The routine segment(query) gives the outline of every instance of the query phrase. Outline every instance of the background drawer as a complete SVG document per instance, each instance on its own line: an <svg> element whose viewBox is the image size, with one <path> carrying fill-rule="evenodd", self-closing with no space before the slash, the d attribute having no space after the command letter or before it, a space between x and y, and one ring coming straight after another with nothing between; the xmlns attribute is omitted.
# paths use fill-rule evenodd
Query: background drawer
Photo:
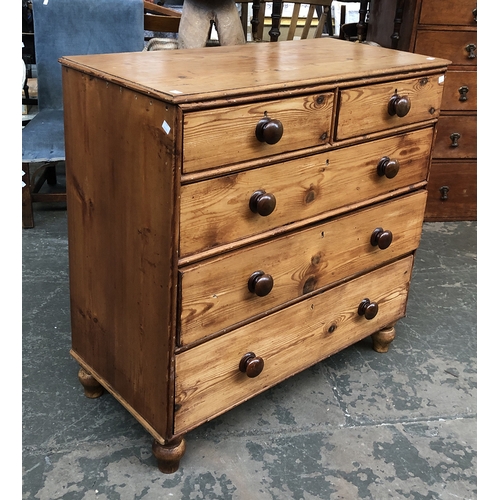
<svg viewBox="0 0 500 500"><path fill-rule="evenodd" d="M222 413L238 404L317 362L392 323L404 316L413 261L410 256L328 291L305 300L239 329L176 355L175 402L176 406L174 434L184 433L197 425ZM256 378L250 378L239 370L240 359L248 352L253 352L264 360L264 369ZM371 321L358 314L358 306L365 297L378 303L378 313Z"/></svg>
<svg viewBox="0 0 500 500"><path fill-rule="evenodd" d="M180 231L180 253L181 257L212 248L267 231L341 207L355 204L426 180L434 127L426 129L277 164L270 166L181 186ZM250 210L249 201L258 190L274 195L276 206L271 215L263 216ZM400 165L398 174L391 179L377 174L377 166L383 157L398 161Z"/></svg>
<svg viewBox="0 0 500 500"><path fill-rule="evenodd" d="M453 65L461 65L475 67L477 66L477 34L475 31L455 31L419 30L417 34L414 52L420 54L427 55L439 58L443 58L451 60ZM467 49L468 46L476 47L471 53ZM474 53L476 57L471 57Z"/></svg>
<svg viewBox="0 0 500 500"><path fill-rule="evenodd" d="M308 293L325 287L357 273L363 272L417 249L420 238L427 194L424 189L412 194L356 212L274 240L270 242L238 251L182 269L180 273L180 287L181 293L179 345L186 345L300 297ZM269 294L260 297L249 291L248 282L251 275L259 270L272 277L274 284ZM393 239L388 248L382 249L371 244L371 235L376 228L392 231Z"/></svg>
<svg viewBox="0 0 500 500"><path fill-rule="evenodd" d="M340 140L380 131L431 119L439 116L440 106L444 83L444 75L432 75L432 76L419 79L411 79L343 90L340 94L339 115L335 139ZM405 116L401 117L396 114L391 116L388 111L389 101L396 95L410 99L411 105L410 111Z"/></svg>
<svg viewBox="0 0 500 500"><path fill-rule="evenodd" d="M433 161L428 186L428 199L425 214L425 220L430 221L436 220L441 221L450 220L476 220L477 216L477 166L476 162L467 161L445 162Z"/></svg>
<svg viewBox="0 0 500 500"><path fill-rule="evenodd" d="M330 139L332 120L332 113L334 97L333 93L318 94L216 109L185 113L184 118L183 147L183 173L189 173L214 168L247 160L252 160L290 151L294 151L328 143ZM275 144L268 144L257 139L255 134L257 123L266 116L271 119L280 121L283 127L283 137Z"/></svg>
<svg viewBox="0 0 500 500"><path fill-rule="evenodd" d="M477 158L477 116L463 115L454 116L448 115L446 116L441 116L437 125L437 134L433 152L433 158L448 159L473 158ZM453 134L460 134L458 138Z"/></svg>
<svg viewBox="0 0 500 500"><path fill-rule="evenodd" d="M474 11L477 6L477 0L427 0L423 0L419 20L420 24L426 24L447 25L451 26L458 25L477 26L476 17Z"/></svg>
<svg viewBox="0 0 500 500"><path fill-rule="evenodd" d="M442 110L461 111L477 111L477 71L449 71L446 75L442 104Z"/></svg>

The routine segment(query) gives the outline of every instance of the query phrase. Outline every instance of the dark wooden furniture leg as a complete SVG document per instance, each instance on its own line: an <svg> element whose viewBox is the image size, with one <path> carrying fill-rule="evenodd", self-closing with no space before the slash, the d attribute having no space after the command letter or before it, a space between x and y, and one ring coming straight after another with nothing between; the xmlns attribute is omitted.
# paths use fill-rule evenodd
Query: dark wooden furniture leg
<svg viewBox="0 0 500 500"><path fill-rule="evenodd" d="M252 28L252 40L255 41L257 40L257 35L259 22L258 17L259 17L260 5L260 0L254 0L252 6L252 18L251 22Z"/></svg>
<svg viewBox="0 0 500 500"><path fill-rule="evenodd" d="M389 347L390 343L394 340L395 336L395 330L394 326L390 326L382 329L379 331L371 335L372 340L373 344L373 348L376 352L383 353L388 352Z"/></svg>
<svg viewBox="0 0 500 500"><path fill-rule="evenodd" d="M167 442L163 445L155 441L153 442L152 449L154 456L157 458L159 470L163 473L169 474L177 471L179 467L180 461L184 454L186 449L186 446L184 436L179 436Z"/></svg>
<svg viewBox="0 0 500 500"><path fill-rule="evenodd" d="M271 42L277 42L280 35L279 25L280 25L282 10L282 1L276 0L274 2L273 0L271 19L272 26L269 32Z"/></svg>
<svg viewBox="0 0 500 500"><path fill-rule="evenodd" d="M391 37L391 49L397 49L398 47L400 36L400 32L403 16L405 0L397 0L395 17L394 22L394 31Z"/></svg>
<svg viewBox="0 0 500 500"><path fill-rule="evenodd" d="M22 190L22 228L34 228L33 210L31 192L30 169L30 163L22 163L22 183L23 181Z"/></svg>
<svg viewBox="0 0 500 500"><path fill-rule="evenodd" d="M368 10L368 0L363 0L360 2L359 19L357 26L357 34L358 42L363 42L366 37L366 31L367 27L366 18Z"/></svg>

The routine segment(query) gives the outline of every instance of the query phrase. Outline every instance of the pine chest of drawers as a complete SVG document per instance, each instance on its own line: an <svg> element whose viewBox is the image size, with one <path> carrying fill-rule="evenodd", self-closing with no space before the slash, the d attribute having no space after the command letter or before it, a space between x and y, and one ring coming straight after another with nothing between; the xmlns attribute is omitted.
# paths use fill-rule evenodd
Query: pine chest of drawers
<svg viewBox="0 0 500 500"><path fill-rule="evenodd" d="M79 377L88 397L98 397L105 388L121 402L154 437L153 450L163 472L175 471L184 452L186 433L264 390L371 334L375 350L384 352L394 337L394 325L405 313L414 255L419 243L426 201L429 164L448 61L325 38L321 39L202 49L68 57L62 58L65 118L72 339L72 355L81 366Z"/></svg>

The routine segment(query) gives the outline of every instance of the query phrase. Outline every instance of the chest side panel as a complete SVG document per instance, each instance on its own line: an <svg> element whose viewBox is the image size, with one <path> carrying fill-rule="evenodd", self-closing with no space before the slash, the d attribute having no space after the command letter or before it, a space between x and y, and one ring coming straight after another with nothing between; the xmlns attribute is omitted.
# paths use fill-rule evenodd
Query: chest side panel
<svg viewBox="0 0 500 500"><path fill-rule="evenodd" d="M66 68L63 72L67 154L67 196L72 334L72 349L104 382L159 433L163 436L166 428L168 389L165 375L169 369L175 289L177 231L173 201L176 181L175 156L176 110L158 101ZM164 123L170 123L170 132L166 133Z"/></svg>

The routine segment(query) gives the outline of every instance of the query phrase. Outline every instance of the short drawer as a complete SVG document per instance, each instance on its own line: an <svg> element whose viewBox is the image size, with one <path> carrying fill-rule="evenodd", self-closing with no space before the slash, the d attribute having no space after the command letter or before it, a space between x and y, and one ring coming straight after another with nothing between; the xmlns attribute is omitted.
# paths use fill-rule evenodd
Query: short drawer
<svg viewBox="0 0 500 500"><path fill-rule="evenodd" d="M205 421L209 420L302 370L400 319L405 313L409 283L413 264L413 257L409 256L323 293L309 298L239 329L176 355L175 403L176 407L174 429L175 434L184 433ZM246 353L253 353L264 361L263 371L252 379L239 369L240 362ZM378 305L378 312L374 318L368 320L357 312L364 298Z"/></svg>
<svg viewBox="0 0 500 500"><path fill-rule="evenodd" d="M362 202L426 180L434 127L294 160L283 162L270 166L181 186L180 231L180 253L182 257L316 216L322 213ZM276 206L268 215L270 199ZM382 165L388 165L385 171Z"/></svg>
<svg viewBox="0 0 500 500"><path fill-rule="evenodd" d="M442 102L442 110L453 111L477 111L477 71L448 71L446 77Z"/></svg>
<svg viewBox="0 0 500 500"><path fill-rule="evenodd" d="M420 24L432 24L450 26L477 26L477 0L462 0L457 2L456 0L422 0L421 12L419 20Z"/></svg>
<svg viewBox="0 0 500 500"><path fill-rule="evenodd" d="M335 135L336 140L340 140L394 128L436 118L439 116L440 106L444 83L444 74L415 79L411 79L341 90L338 122Z"/></svg>
<svg viewBox="0 0 500 500"><path fill-rule="evenodd" d="M334 93L317 94L200 111L186 112L183 119L183 173L190 173L255 159L266 157L286 152L304 149L328 143L331 134Z"/></svg>
<svg viewBox="0 0 500 500"><path fill-rule="evenodd" d="M328 286L355 274L363 272L415 250L419 244L427 194L424 189L388 202L382 203L276 239L180 269L180 329L178 339L179 345L187 345L214 333L220 332L312 292Z"/></svg>
<svg viewBox="0 0 500 500"><path fill-rule="evenodd" d="M419 30L417 33L414 52L420 54L451 60L453 65L460 65L473 67L477 66L477 31L450 31L428 30Z"/></svg>
<svg viewBox="0 0 500 500"><path fill-rule="evenodd" d="M433 153L433 158L446 159L454 159L477 158L477 117L469 115L460 115L456 116L448 115L446 116L441 116L437 125L437 133Z"/></svg>
<svg viewBox="0 0 500 500"><path fill-rule="evenodd" d="M477 220L477 165L475 161L457 161L453 162L433 161L428 187L428 199L425 214L425 221Z"/></svg>

